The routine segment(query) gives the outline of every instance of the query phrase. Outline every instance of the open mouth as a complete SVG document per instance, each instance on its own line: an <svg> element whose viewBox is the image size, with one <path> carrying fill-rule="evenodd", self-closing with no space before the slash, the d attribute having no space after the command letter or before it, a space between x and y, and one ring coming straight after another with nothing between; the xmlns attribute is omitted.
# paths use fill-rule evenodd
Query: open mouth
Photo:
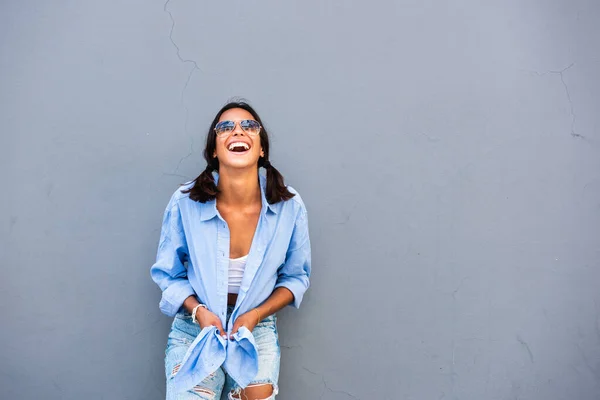
<svg viewBox="0 0 600 400"><path fill-rule="evenodd" d="M228 150L235 153L243 153L249 150L251 148L250 147L247 143L243 142L233 142L228 146Z"/></svg>

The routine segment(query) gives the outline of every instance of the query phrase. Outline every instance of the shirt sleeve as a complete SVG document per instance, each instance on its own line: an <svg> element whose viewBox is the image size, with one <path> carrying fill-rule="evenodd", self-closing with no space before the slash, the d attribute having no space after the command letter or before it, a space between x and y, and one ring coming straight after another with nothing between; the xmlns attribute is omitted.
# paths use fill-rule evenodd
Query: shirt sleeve
<svg viewBox="0 0 600 400"><path fill-rule="evenodd" d="M172 199L164 213L159 243L157 252L156 261L151 268L151 276L154 282L159 286L162 291L162 296L159 305L160 310L167 316L174 316L178 311L186 298L195 293L187 278L187 268L183 263L189 259L187 244L178 203Z"/></svg>
<svg viewBox="0 0 600 400"><path fill-rule="evenodd" d="M301 209L297 215L290 242L286 255L286 259L278 271L278 278L275 287L285 287L293 293L294 297L293 306L299 308L304 294L309 286L309 279L311 271L311 251L308 226L307 215L304 205L302 205Z"/></svg>

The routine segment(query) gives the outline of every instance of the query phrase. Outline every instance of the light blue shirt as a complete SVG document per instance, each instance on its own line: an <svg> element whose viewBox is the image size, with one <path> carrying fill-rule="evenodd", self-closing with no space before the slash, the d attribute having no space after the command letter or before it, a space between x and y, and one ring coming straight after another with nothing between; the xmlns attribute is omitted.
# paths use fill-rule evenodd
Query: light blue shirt
<svg viewBox="0 0 600 400"><path fill-rule="evenodd" d="M201 203L192 200L180 191L192 186L194 182L189 182L177 189L171 198L164 213L156 260L151 269L151 276L163 292L159 306L164 315L174 317L188 296L193 295L219 317L228 337L231 333L234 321L239 316L264 302L277 287L286 287L294 294L293 306L298 308L308 287L311 268L311 253L306 208L300 196L290 185L286 188L296 195L290 200L269 204L265 196L266 178L259 174L262 203L260 215L247 260L235 307L226 326L230 232L226 222L216 208L216 200ZM252 333L245 327L240 328L232 341L219 336L215 326L204 328L192 343L173 382L176 388L182 391L189 390L223 365L228 374L242 387L246 387L256 375L258 368L257 351ZM218 172L213 172L214 179L218 183Z"/></svg>

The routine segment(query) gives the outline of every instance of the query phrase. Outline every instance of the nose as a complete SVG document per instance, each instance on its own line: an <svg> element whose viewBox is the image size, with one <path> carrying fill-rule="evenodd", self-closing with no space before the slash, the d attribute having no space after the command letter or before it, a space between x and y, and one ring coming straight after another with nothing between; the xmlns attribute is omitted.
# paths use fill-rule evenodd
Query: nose
<svg viewBox="0 0 600 400"><path fill-rule="evenodd" d="M242 130L240 122L236 121L234 127L234 131L233 129L232 135L239 135L244 133L243 128Z"/></svg>

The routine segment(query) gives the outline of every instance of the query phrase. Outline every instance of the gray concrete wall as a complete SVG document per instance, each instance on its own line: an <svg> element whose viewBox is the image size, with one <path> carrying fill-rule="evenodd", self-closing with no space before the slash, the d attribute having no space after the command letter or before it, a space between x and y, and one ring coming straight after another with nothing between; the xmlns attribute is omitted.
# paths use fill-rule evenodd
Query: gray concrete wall
<svg viewBox="0 0 600 400"><path fill-rule="evenodd" d="M311 288L300 311L286 310L279 315L283 352L280 399L467 399L596 400L600 396L600 5L594 1L473 1L408 0L369 2L327 1L280 2L132 1L7 1L0 4L0 148L2 180L0 235L0 317L0 399L164 399L163 355L170 320L158 310L159 290L150 279L163 209L177 184L197 175L204 167L201 154L205 132L215 112L230 96L245 96L256 106L273 136L272 162L302 194L309 210L314 270Z"/></svg>

